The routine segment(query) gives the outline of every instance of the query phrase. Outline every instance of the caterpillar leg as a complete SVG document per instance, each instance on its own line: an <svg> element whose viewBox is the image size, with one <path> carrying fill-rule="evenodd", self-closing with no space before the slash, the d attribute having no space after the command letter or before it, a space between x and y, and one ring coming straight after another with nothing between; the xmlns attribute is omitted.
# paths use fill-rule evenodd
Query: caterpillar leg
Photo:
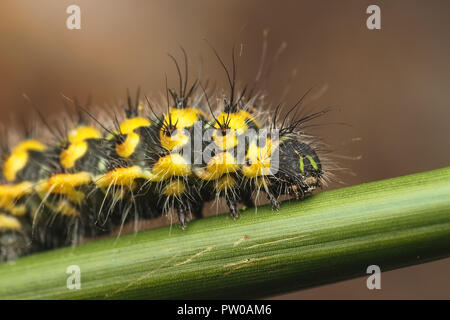
<svg viewBox="0 0 450 320"><path fill-rule="evenodd" d="M279 201L278 200L273 193L269 191L269 192L266 193L269 200L271 202L272 208L273 209L277 211L279 211L280 207Z"/></svg>
<svg viewBox="0 0 450 320"><path fill-rule="evenodd" d="M186 217L189 212L188 207L183 203L179 203L177 209L177 213L180 225L181 225L182 229L185 229L187 224Z"/></svg>
<svg viewBox="0 0 450 320"><path fill-rule="evenodd" d="M238 217L238 213L237 204L238 202L233 195L227 195L225 196L227 205L229 207L231 216L236 220Z"/></svg>

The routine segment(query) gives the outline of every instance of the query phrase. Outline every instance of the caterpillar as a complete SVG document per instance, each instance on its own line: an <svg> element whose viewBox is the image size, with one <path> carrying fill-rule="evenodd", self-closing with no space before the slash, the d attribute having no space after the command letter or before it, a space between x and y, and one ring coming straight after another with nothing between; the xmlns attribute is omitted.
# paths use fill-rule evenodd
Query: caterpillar
<svg viewBox="0 0 450 320"><path fill-rule="evenodd" d="M128 222L154 218L175 210L181 228L186 228L189 217L201 218L204 203L224 199L234 220L238 218L240 205L255 207L254 199L264 193L274 209L278 211L280 197L285 196L303 199L326 182L328 175L325 158L319 157L321 142L303 131L303 125L327 112L323 110L296 118L303 98L290 108L284 118L280 116L282 105L278 104L272 116L263 115L262 109L266 107L255 90L239 89L237 85L234 48L232 58L233 65L231 72L214 49L215 54L224 70L229 84L229 92L219 92L198 79L190 83L188 76L188 61L186 52L182 49L184 57L184 75L177 60L170 55L178 72L179 84L178 89L169 89L166 81L165 99L155 103L141 97L139 88L134 99L127 93L126 103L118 110L111 110L101 117L92 113L89 102L82 106L75 99L76 116L64 116L64 129L47 124L48 132L40 138L30 133L11 148L4 146L1 159L0 190L0 261L8 261L27 254L78 243L85 238L108 234Z"/></svg>

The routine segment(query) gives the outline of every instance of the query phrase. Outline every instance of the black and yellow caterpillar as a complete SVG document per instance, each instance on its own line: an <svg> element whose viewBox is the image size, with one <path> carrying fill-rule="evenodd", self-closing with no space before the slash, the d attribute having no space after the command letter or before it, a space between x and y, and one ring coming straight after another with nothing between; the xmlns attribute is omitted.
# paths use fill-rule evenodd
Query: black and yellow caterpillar
<svg viewBox="0 0 450 320"><path fill-rule="evenodd" d="M238 205L253 206L254 194L265 193L273 208L279 209L279 196L287 195L302 199L323 184L324 178L323 161L318 158L316 141L302 132L302 124L323 114L319 111L296 120L279 119L280 105L275 110L275 116L261 117L256 95L246 97L245 89L239 92L235 87L235 71L230 75L223 62L232 91L212 103L210 97L217 95L209 91L197 80L187 90L187 72L184 80L179 72L180 86L178 90L167 90L167 101L156 106L163 112L157 112L149 100L140 99L139 92L134 102L129 93L121 122L116 115L110 117L109 124L91 115L87 109L77 103L79 117L71 128L54 143L47 143L34 137L27 137L2 155L0 182L0 261L10 260L29 253L77 243L82 238L106 234L132 220L158 217L172 209L176 212L181 226L185 229L189 216L202 217L203 206L206 202L224 198L234 219L238 217ZM213 107L219 110L213 113Z"/></svg>

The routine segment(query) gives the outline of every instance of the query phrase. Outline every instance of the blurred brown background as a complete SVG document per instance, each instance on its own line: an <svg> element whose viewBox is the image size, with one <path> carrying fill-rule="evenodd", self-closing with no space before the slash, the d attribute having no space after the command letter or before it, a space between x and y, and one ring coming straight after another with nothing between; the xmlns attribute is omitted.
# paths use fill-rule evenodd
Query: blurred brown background
<svg viewBox="0 0 450 320"><path fill-rule="evenodd" d="M289 106L312 86L323 94L312 103L319 106L331 106L335 109L323 122L344 122L352 126L328 125L315 129L339 154L362 159L344 162L356 175L341 177L349 185L443 167L450 164L450 58L450 2L446 1L278 1L249 0L207 1L159 1L81 0L63 1L1 0L0 7L0 121L7 124L12 117L32 115L32 109L22 96L25 92L47 115L56 114L62 109L61 93L82 100L92 93L96 104L107 105L124 98L126 87L135 90L139 84L147 94L155 94L164 89L164 74L168 75L170 86L177 86L177 80L174 66L167 56L168 52L181 57L178 45L182 45L190 55L192 75L196 75L202 64L203 72L225 87L225 76L203 39L208 39L229 64L233 44L243 44L243 54L239 59L238 76L243 83L253 78L258 68L263 44L262 30L270 29L268 56L273 55L284 41L288 45L272 72L268 85L275 102L289 83L291 89L285 100ZM382 290L375 292L367 290L364 278L357 279L285 295L280 297L297 299L310 298L450 298L450 258L435 262L385 273L382 279ZM366 7L374 3L381 7L381 30L367 30L366 25ZM66 7L75 3L81 7L81 30L67 30L66 23ZM294 69L298 71L295 78L290 77Z"/></svg>

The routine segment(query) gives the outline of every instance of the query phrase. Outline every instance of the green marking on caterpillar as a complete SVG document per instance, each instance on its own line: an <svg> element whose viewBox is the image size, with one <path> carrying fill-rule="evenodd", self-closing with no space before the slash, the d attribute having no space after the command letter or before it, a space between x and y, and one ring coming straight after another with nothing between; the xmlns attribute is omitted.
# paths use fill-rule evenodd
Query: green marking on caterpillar
<svg viewBox="0 0 450 320"><path fill-rule="evenodd" d="M303 157L301 157L300 156L299 161L300 170L303 174L304 170L304 166Z"/></svg>
<svg viewBox="0 0 450 320"><path fill-rule="evenodd" d="M308 155L306 156L315 170L318 170L318 166L316 162L315 161L311 156Z"/></svg>

